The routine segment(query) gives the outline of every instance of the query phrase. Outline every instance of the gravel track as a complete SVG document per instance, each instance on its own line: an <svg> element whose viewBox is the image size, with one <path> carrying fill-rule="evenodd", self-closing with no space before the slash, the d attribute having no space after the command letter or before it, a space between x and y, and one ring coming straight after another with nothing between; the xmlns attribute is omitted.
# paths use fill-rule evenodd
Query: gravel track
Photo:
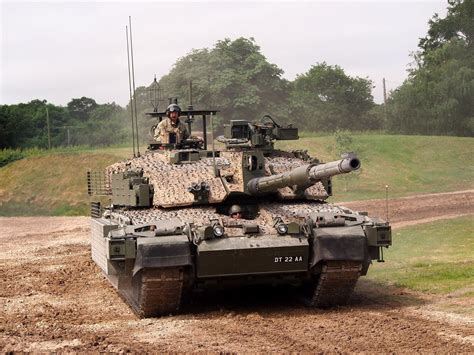
<svg viewBox="0 0 474 355"><path fill-rule="evenodd" d="M85 217L19 217L15 218L0 218L0 348L1 352L16 351L206 351L226 352L287 351L336 352L474 352L474 318L439 310L445 300L441 297L417 293L391 287L380 288L369 280L361 279L349 306L327 310L307 309L294 299L288 289L245 289L200 295L181 315L139 320L123 302L90 259L89 244L89 219ZM444 194L425 195L389 200L389 216L395 228L410 224L426 222L440 218L474 214L474 190ZM385 216L385 201L373 201L344 203L347 207Z"/></svg>

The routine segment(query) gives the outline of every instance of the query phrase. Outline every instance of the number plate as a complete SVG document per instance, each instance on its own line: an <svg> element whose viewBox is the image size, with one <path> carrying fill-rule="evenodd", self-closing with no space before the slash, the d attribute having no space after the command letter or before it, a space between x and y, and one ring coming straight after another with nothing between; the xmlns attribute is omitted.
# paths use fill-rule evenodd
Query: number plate
<svg viewBox="0 0 474 355"><path fill-rule="evenodd" d="M303 256L283 256L281 257L274 257L274 263L290 263L299 262L303 262Z"/></svg>

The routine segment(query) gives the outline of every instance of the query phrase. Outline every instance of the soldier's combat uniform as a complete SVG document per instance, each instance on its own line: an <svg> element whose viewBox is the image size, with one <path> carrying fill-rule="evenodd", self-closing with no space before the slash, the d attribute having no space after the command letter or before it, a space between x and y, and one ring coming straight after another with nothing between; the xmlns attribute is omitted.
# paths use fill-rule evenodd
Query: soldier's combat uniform
<svg viewBox="0 0 474 355"><path fill-rule="evenodd" d="M173 144L180 143L183 139L187 139L189 137L189 133L187 129L186 124L178 120L175 124L170 118L166 118L158 124L155 130L154 138L159 141L163 144Z"/></svg>

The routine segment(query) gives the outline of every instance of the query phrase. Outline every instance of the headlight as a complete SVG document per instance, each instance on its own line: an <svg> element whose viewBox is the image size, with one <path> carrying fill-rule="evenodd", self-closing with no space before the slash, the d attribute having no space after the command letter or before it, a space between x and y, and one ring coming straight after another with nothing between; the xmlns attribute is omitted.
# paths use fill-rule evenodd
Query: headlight
<svg viewBox="0 0 474 355"><path fill-rule="evenodd" d="M213 230L215 238L216 237L222 237L224 234L224 227L218 224L217 224L213 226Z"/></svg>
<svg viewBox="0 0 474 355"><path fill-rule="evenodd" d="M288 228L286 224L282 223L278 224L276 228L279 234L282 235L286 234L288 232Z"/></svg>

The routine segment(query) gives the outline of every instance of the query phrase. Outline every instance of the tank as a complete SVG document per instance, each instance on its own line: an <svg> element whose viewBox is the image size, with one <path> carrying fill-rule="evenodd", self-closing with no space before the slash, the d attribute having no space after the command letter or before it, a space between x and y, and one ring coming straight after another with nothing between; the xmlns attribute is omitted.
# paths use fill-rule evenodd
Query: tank
<svg viewBox="0 0 474 355"><path fill-rule="evenodd" d="M217 137L219 149L214 149L212 122L217 110L198 111L192 109L178 113L189 131L185 140L170 136L163 141L151 140L145 153L107 167L104 172L88 172L88 191L91 196L91 258L139 317L150 317L176 313L198 290L258 284L269 285L288 285L309 307L330 307L347 303L360 276L366 275L373 260L383 261L383 249L391 246L391 227L387 221L326 202L332 194L331 178L336 175L350 173L360 168L361 162L354 153L344 153L340 160L324 163L310 156L305 150L285 151L274 148L277 140L298 140L298 129L291 125L281 126L269 114L256 121L234 120L224 127L224 135ZM165 111L148 114L159 122L167 118ZM212 147L208 147L207 130L210 122ZM201 137L193 136L192 128L201 129Z"/></svg>

